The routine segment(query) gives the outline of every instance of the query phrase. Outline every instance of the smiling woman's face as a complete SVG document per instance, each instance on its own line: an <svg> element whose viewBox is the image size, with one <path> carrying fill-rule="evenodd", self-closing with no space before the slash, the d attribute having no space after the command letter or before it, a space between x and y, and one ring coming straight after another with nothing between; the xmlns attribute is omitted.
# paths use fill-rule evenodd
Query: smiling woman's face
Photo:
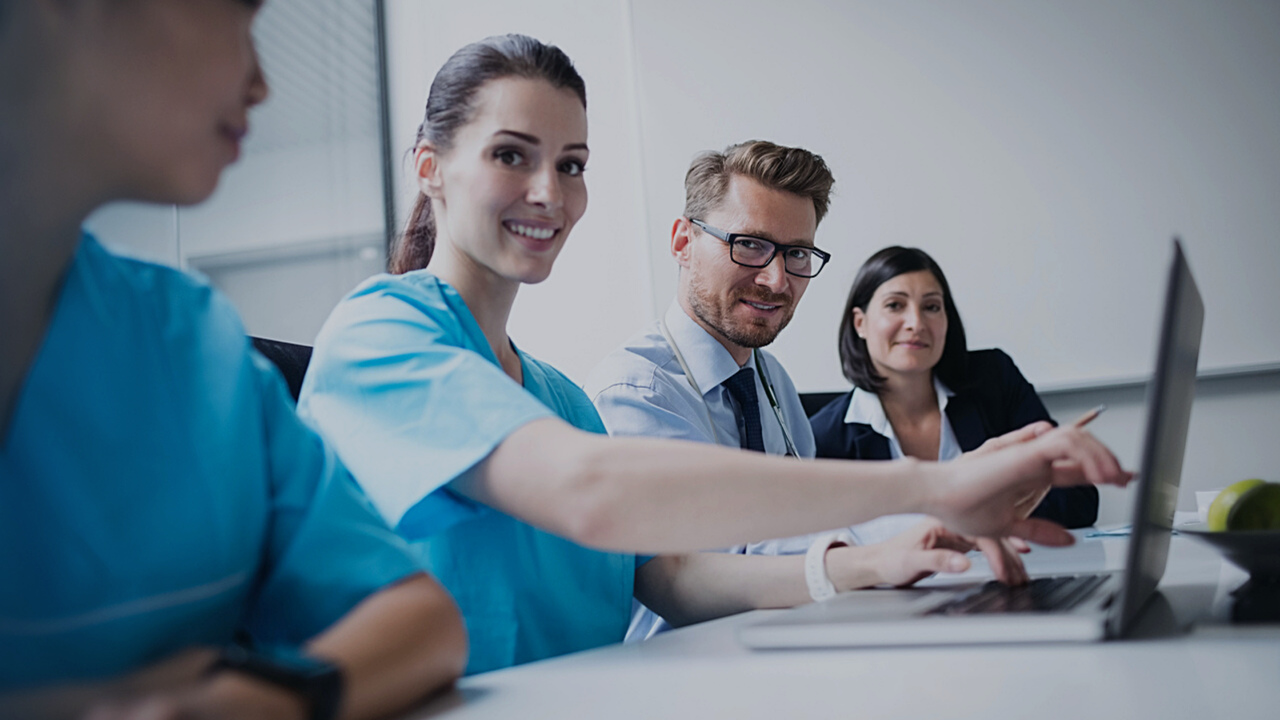
<svg viewBox="0 0 1280 720"><path fill-rule="evenodd" d="M477 91L475 116L457 131L452 146L440 154L418 151L419 188L432 200L437 221L438 245L463 254L475 264L508 281L534 284L546 279L568 235L587 207L587 191L583 175L588 156L586 111L574 91L555 87L545 80L509 77L488 82Z"/></svg>
<svg viewBox="0 0 1280 720"><path fill-rule="evenodd" d="M213 192L222 171L239 156L241 142L248 129L248 110L266 97L267 88L258 64L250 30L259 3L242 0L97 0L76 5L66 24L68 54L65 78L79 126L73 126L83 165L78 171L100 173L117 194L133 199L182 204L201 201Z"/></svg>
<svg viewBox="0 0 1280 720"><path fill-rule="evenodd" d="M897 276L878 286L865 311L860 308L853 308L855 332L866 341L868 352L878 374L888 379L930 373L941 358L945 345L948 324L942 287L935 276L926 269Z"/></svg>

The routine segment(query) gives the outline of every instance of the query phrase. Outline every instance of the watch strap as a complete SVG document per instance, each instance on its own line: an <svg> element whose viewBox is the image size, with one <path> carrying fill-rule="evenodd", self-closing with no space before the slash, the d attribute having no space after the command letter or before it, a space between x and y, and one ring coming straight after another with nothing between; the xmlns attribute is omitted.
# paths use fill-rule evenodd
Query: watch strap
<svg viewBox="0 0 1280 720"><path fill-rule="evenodd" d="M810 545L806 553L804 565L805 578L810 597L815 601L825 600L836 595L837 591L826 570L825 561L826 553L831 547L843 545L851 546L856 544L851 533L846 530L826 534L819 537Z"/></svg>
<svg viewBox="0 0 1280 720"><path fill-rule="evenodd" d="M331 662L301 653L277 654L265 654L237 644L224 647L214 664L208 669L210 674L226 670L233 670L293 692L302 698L307 707L309 720L332 720L337 716L343 693L343 676L340 668Z"/></svg>

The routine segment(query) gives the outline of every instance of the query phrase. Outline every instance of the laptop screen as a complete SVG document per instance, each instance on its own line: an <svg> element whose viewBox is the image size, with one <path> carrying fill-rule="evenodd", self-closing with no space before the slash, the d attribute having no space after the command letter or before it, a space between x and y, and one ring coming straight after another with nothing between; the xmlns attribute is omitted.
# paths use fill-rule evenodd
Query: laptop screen
<svg viewBox="0 0 1280 720"><path fill-rule="evenodd" d="M1126 636L1131 629L1139 612L1153 593L1164 572L1178 493L1194 389L1204 314L1203 304L1179 242L1175 239L1157 350L1155 373L1147 389L1147 419L1138 482L1139 494L1135 501L1125 585L1108 621L1113 636Z"/></svg>

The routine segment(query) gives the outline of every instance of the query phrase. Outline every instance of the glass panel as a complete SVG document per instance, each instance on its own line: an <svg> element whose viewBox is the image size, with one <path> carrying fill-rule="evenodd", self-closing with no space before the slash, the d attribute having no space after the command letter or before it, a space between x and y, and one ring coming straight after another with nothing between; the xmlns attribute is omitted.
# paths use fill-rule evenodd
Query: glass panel
<svg viewBox="0 0 1280 720"><path fill-rule="evenodd" d="M250 112L250 133L244 144L242 159L225 173L217 193L203 205L178 211L179 252L186 266L203 271L236 304L250 334L310 345L334 304L364 278L384 269L386 236L382 174L376 18L375 4L364 0L275 0L265 4L254 27L260 58L270 91L267 101Z"/></svg>
<svg viewBox="0 0 1280 720"><path fill-rule="evenodd" d="M106 206L86 220L85 226L116 252L202 272L237 305L250 334L309 344L335 303L364 278L384 269L386 236L379 109L378 56L375 4L364 0L274 0L263 7L254 29L270 93L266 102L253 110L241 160L225 172L218 189L206 203L188 209L126 202Z"/></svg>

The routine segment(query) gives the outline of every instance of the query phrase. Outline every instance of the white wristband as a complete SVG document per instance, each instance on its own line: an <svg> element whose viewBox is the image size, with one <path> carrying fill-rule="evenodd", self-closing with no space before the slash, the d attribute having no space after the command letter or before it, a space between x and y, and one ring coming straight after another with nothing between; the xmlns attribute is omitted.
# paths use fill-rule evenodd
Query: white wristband
<svg viewBox="0 0 1280 720"><path fill-rule="evenodd" d="M810 545L805 558L805 577L810 597L815 601L821 601L837 595L837 590L826 572L825 557L827 552L832 546L845 545L851 546L856 544L852 535L848 530L838 532L834 532L821 536Z"/></svg>

